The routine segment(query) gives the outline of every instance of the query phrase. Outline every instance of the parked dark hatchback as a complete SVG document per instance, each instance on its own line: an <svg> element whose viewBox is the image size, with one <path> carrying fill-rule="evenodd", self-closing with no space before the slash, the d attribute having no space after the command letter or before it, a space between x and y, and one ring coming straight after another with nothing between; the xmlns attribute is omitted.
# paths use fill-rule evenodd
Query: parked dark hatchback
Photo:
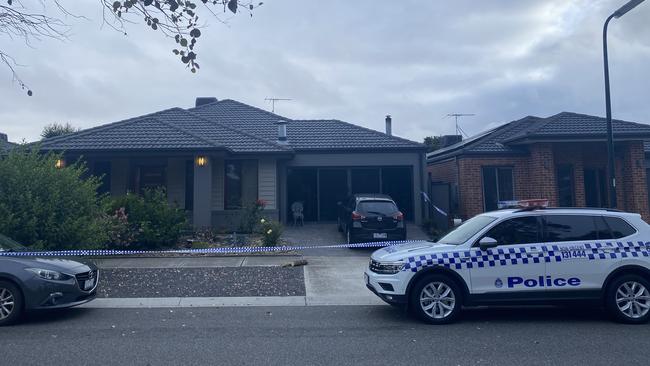
<svg viewBox="0 0 650 366"><path fill-rule="evenodd" d="M404 216L390 196L378 194L355 194L345 201L339 204L338 227L339 231L345 234L348 243L352 243L376 241L393 241L406 240L406 228L404 220Z"/></svg>
<svg viewBox="0 0 650 366"><path fill-rule="evenodd" d="M58 258L44 258L33 256L8 256L0 255L0 326L7 325L18 320L24 311L70 307L85 303L95 298L99 277L98 269L94 264L76 259ZM0 252L20 252L29 251L25 247L0 234Z"/></svg>

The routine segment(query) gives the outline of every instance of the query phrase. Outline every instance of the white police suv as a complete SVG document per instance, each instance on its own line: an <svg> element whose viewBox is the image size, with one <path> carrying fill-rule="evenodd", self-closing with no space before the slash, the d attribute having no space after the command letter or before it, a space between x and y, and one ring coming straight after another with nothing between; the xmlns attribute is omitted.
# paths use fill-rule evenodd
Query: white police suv
<svg viewBox="0 0 650 366"><path fill-rule="evenodd" d="M582 301L604 306L616 320L628 323L646 323L650 316L650 227L638 214L626 213L614 210L595 209L526 208L503 210L481 214L467 221L434 243L424 241L386 247L373 253L364 277L368 288L385 301L394 305L406 305L412 312L425 321L436 324L448 323L457 318L463 306L529 304L548 304Z"/></svg>

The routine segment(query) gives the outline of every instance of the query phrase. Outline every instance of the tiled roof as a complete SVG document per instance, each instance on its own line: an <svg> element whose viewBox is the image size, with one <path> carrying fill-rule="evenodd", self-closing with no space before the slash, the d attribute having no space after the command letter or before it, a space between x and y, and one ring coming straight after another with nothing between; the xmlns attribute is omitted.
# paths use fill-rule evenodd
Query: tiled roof
<svg viewBox="0 0 650 366"><path fill-rule="evenodd" d="M506 142L512 142L523 139L566 137L606 136L606 118L568 112L563 112L547 118L541 119L529 128L507 139ZM630 136L634 137L643 134L650 134L650 125L613 119L612 123L614 135L619 137Z"/></svg>
<svg viewBox="0 0 650 366"><path fill-rule="evenodd" d="M445 148L437 150L427 155L429 161L436 161L463 154L521 154L527 151L523 144L537 141L552 140L573 140L601 138L605 140L606 126L605 118L568 112L564 112L545 118L530 116L508 123ZM641 140L650 139L650 125L618 120L613 120L614 138L637 138ZM646 151L650 151L650 144L646 144Z"/></svg>
<svg viewBox="0 0 650 366"><path fill-rule="evenodd" d="M8 151L17 145L7 141L0 139L0 153L6 152Z"/></svg>
<svg viewBox="0 0 650 366"><path fill-rule="evenodd" d="M187 111L201 116L210 121L216 121L270 141L275 141L277 137L277 120L284 120L288 122L287 127L288 146L296 150L376 149L424 149L423 145L415 142L394 136L389 136L383 133L338 120L292 120L237 101L227 99L193 108Z"/></svg>
<svg viewBox="0 0 650 366"><path fill-rule="evenodd" d="M234 100L222 100L186 110L179 108L174 108L89 129L63 136L42 140L41 147L46 150L86 151L93 150L189 149L223 149L236 153L275 152L290 152L296 150L414 149L423 151L425 147L421 144L337 120L292 120ZM278 144L277 139L277 120L284 120L288 122L287 130L288 144Z"/></svg>

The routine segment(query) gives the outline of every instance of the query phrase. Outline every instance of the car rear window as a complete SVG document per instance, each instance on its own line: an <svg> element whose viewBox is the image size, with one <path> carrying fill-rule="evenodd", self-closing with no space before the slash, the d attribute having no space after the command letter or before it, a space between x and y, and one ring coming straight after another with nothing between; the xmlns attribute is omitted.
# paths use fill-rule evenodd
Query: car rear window
<svg viewBox="0 0 650 366"><path fill-rule="evenodd" d="M595 222L594 216L578 215L550 215L545 216L546 240L552 242L575 241L598 240L598 233Z"/></svg>
<svg viewBox="0 0 650 366"><path fill-rule="evenodd" d="M636 233L636 230L629 224L624 220L620 218L614 217L604 217L605 221L611 230L613 239L616 239L628 236Z"/></svg>
<svg viewBox="0 0 650 366"><path fill-rule="evenodd" d="M393 202L387 201L360 201L357 206L357 211L361 212L369 216L375 215L376 216L389 216L396 213L398 210L397 206Z"/></svg>

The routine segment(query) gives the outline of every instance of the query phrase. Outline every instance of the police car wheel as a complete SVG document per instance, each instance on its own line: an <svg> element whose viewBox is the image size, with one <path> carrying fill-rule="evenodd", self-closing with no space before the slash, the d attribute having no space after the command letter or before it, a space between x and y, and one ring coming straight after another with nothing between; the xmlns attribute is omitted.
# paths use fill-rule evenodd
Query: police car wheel
<svg viewBox="0 0 650 366"><path fill-rule="evenodd" d="M421 319L432 324L445 324L454 321L458 316L461 310L461 293L459 288L455 282L446 276L434 274L435 275L429 275L417 282L411 291L409 302L412 312Z"/></svg>
<svg viewBox="0 0 650 366"><path fill-rule="evenodd" d="M624 323L635 324L646 323L650 318L650 281L638 275L624 275L614 280L609 286L606 292L605 298L606 306L611 316L616 320Z"/></svg>
<svg viewBox="0 0 650 366"><path fill-rule="evenodd" d="M4 281L0 281L0 326L8 325L17 321L21 316L23 304L22 294L16 286L9 282Z"/></svg>

